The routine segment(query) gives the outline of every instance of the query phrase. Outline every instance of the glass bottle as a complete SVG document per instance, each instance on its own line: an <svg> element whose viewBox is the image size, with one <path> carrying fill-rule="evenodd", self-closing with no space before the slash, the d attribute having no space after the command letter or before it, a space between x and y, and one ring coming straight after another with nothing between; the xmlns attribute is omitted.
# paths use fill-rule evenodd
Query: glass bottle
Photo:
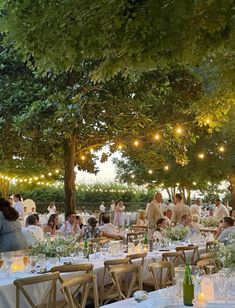
<svg viewBox="0 0 235 308"><path fill-rule="evenodd" d="M194 287L191 272L189 265L190 264L186 264L185 268L183 284L183 299L184 305L189 306L193 306L194 292Z"/></svg>

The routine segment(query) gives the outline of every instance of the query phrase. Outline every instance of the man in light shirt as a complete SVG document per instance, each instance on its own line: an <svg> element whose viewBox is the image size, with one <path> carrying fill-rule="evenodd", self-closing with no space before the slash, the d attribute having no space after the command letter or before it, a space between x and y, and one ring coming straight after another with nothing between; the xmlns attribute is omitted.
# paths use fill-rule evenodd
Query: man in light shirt
<svg viewBox="0 0 235 308"><path fill-rule="evenodd" d="M229 213L226 207L222 204L220 199L216 199L215 202L216 207L214 216L219 218L221 220L225 217L229 216Z"/></svg>
<svg viewBox="0 0 235 308"><path fill-rule="evenodd" d="M175 224L180 224L181 222L182 216L186 216L186 217L190 216L190 210L188 205L183 204L183 198L181 194L180 193L176 193L174 197L175 208L174 206L173 211L171 222Z"/></svg>
<svg viewBox="0 0 235 308"><path fill-rule="evenodd" d="M99 229L102 233L102 236L110 238L113 238L119 240L123 239L122 235L119 233L116 227L116 226L111 223L110 222L110 216L108 214L104 214L102 218L103 224L103 225L99 227Z"/></svg>
<svg viewBox="0 0 235 308"><path fill-rule="evenodd" d="M81 232L79 227L79 223L76 219L76 214L73 212L69 212L66 216L66 220L62 225L60 229L60 232L66 235L67 234L71 234L73 235L82 233Z"/></svg>
<svg viewBox="0 0 235 308"><path fill-rule="evenodd" d="M201 216L201 201L198 197L195 201L195 203L191 205L190 210L190 212L191 216L195 214L197 214L200 218Z"/></svg>
<svg viewBox="0 0 235 308"><path fill-rule="evenodd" d="M157 228L157 222L159 218L164 218L164 216L160 208L162 200L162 196L161 193L157 192L156 194L155 192L154 199L148 204L147 215L148 225L149 229L156 230Z"/></svg>
<svg viewBox="0 0 235 308"><path fill-rule="evenodd" d="M222 227L219 227L217 231L216 238L218 238L219 241L226 243L228 240L230 235L235 235L235 231L234 220L232 217L225 217L223 218L223 222L221 226Z"/></svg>
<svg viewBox="0 0 235 308"><path fill-rule="evenodd" d="M28 245L31 245L35 242L44 240L44 235L43 231L41 227L37 226L37 220L35 216L33 215L31 215L27 217L26 222L26 228L23 228L22 230L25 237L27 241Z"/></svg>

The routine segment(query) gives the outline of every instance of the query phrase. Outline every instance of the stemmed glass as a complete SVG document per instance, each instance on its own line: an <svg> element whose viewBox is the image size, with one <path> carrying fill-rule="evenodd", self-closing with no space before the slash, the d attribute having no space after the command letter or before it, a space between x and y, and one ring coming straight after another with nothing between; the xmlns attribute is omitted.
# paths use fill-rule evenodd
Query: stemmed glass
<svg viewBox="0 0 235 308"><path fill-rule="evenodd" d="M177 306L178 304L179 303L182 292L182 285L183 281L182 278L178 277L173 279L173 284L175 289L175 293L177 301Z"/></svg>
<svg viewBox="0 0 235 308"><path fill-rule="evenodd" d="M30 259L31 272L35 272L35 268L37 263L38 258L37 260L37 256L30 256L29 261Z"/></svg>
<svg viewBox="0 0 235 308"><path fill-rule="evenodd" d="M230 274L230 269L224 268L220 271L219 275L218 284L219 290L222 296L225 300L225 303L227 303L228 299L230 296L231 291L232 287L232 280Z"/></svg>

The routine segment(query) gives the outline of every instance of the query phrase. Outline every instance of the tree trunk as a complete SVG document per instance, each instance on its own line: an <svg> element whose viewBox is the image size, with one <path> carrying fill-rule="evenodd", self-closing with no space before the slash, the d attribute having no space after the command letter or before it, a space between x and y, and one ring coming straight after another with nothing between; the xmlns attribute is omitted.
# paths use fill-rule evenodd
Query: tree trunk
<svg viewBox="0 0 235 308"><path fill-rule="evenodd" d="M187 193L186 204L190 206L191 200L191 189L189 188L185 188Z"/></svg>
<svg viewBox="0 0 235 308"><path fill-rule="evenodd" d="M232 166L232 167L229 174L230 189L231 195L231 202L230 204L234 210L235 208L235 166Z"/></svg>
<svg viewBox="0 0 235 308"><path fill-rule="evenodd" d="M4 179L0 179L0 190L1 194L4 198L8 198L9 196L9 180Z"/></svg>
<svg viewBox="0 0 235 308"><path fill-rule="evenodd" d="M64 182L65 202L65 213L74 212L76 208L75 199L75 173L74 169L75 165L75 155L76 141L76 137L74 133L67 141L65 147L65 167Z"/></svg>

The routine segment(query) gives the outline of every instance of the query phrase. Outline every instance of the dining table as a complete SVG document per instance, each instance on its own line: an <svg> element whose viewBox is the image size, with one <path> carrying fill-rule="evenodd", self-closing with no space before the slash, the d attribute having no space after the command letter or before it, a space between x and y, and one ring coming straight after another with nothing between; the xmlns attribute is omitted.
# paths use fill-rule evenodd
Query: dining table
<svg viewBox="0 0 235 308"><path fill-rule="evenodd" d="M6 273L6 272L0 269L0 307L9 308L15 307L16 299L16 288L13 283L15 279L23 278L28 277L32 277L36 275L42 275L37 270L34 272L22 269L19 271ZM46 267L49 272L51 267L68 263L72 263L76 264L83 263L93 263L93 273L97 275L97 280L98 290L103 282L104 265L104 261L113 259L124 258L129 254L120 252L116 255L111 255L107 252L98 252L89 256L89 260L87 259L78 259L75 257L73 258L69 256L56 261L47 261ZM148 268L148 265L153 262L162 260L162 254L167 251L175 251L175 247L172 243L169 249L165 249L153 251L148 253L145 259L144 265L142 269L142 277L143 281L149 279L151 275ZM30 291L31 297L36 301L43 297L47 290L48 284L44 283L39 285L30 285ZM60 290L60 286L58 283L57 294L57 298L60 300L63 296ZM24 299L21 295L21 307L27 308L29 307ZM201 253L205 252L205 243L199 246L199 252ZM76 273L63 273L62 276L65 277L70 277L78 274ZM109 276L107 275L104 279L105 283L109 281ZM180 244L183 245L189 245L185 242ZM136 260L135 263L141 262L141 260ZM191 251L186 253L190 255Z"/></svg>

